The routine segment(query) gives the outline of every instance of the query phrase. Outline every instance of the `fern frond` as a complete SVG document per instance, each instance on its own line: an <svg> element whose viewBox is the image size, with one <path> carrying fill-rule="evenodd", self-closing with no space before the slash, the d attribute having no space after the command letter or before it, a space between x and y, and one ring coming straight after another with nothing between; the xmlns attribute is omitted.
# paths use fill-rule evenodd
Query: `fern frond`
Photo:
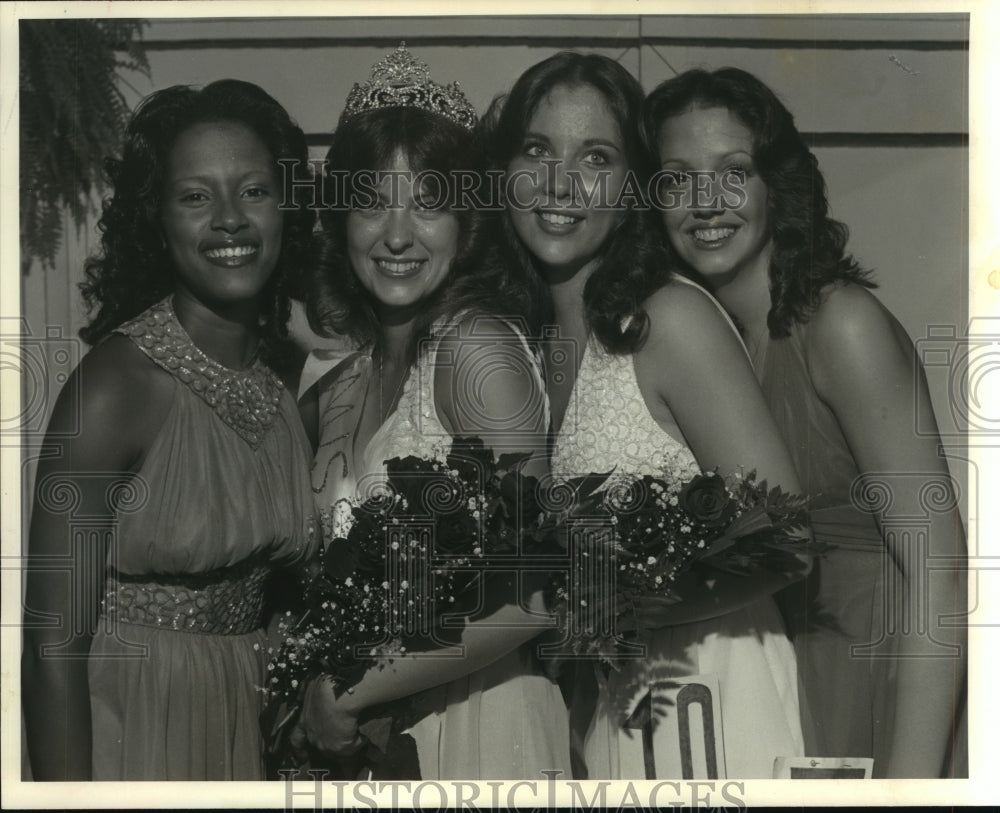
<svg viewBox="0 0 1000 813"><path fill-rule="evenodd" d="M149 66L139 38L145 23L137 20L20 20L20 110L21 114L20 225L25 270L33 257L45 268L51 268L62 240L62 211L67 209L78 229L98 209L99 194L105 189L104 156L118 152L130 111L119 86L121 70L137 70L148 76Z"/></svg>

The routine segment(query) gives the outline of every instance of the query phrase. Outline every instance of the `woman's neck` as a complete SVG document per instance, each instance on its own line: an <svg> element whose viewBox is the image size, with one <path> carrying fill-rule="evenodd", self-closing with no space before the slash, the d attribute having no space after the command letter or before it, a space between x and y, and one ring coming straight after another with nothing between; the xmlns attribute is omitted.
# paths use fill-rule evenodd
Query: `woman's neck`
<svg viewBox="0 0 1000 813"><path fill-rule="evenodd" d="M557 281L549 281L549 285L555 321L560 330L560 337L571 338L585 342L591 332L587 323L584 302L584 291L589 278L598 265L595 260L571 276L560 277Z"/></svg>
<svg viewBox="0 0 1000 813"><path fill-rule="evenodd" d="M760 355L760 350L767 340L767 318L771 305L767 264L760 264L738 275L730 281L714 290L715 295L728 312L738 321L742 329L745 344L756 365Z"/></svg>
<svg viewBox="0 0 1000 813"><path fill-rule="evenodd" d="M543 343L542 350L545 363L547 392L549 397L552 431L556 433L560 431L589 339L591 330L587 321L583 295L586 283L597 264L593 263L591 269L583 268L577 274L549 282L554 316L558 335ZM558 363L554 353L567 342L571 342L574 349L571 363L567 369L565 362Z"/></svg>
<svg viewBox="0 0 1000 813"><path fill-rule="evenodd" d="M259 330L260 305L258 300L240 302L227 307L210 307L184 288L177 288L173 298L173 307L178 320L194 344L210 358L231 369L242 369L250 365L257 351L260 339Z"/></svg>
<svg viewBox="0 0 1000 813"><path fill-rule="evenodd" d="M382 309L379 314L380 328L376 351L384 363L390 363L394 366L408 366L416 355L417 327L415 316L391 312Z"/></svg>

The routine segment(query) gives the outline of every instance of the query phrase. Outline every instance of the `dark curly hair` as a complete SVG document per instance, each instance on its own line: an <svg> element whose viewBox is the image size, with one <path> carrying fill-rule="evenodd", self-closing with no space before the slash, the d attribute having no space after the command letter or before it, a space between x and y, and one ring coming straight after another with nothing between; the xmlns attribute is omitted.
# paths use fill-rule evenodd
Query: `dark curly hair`
<svg viewBox="0 0 1000 813"><path fill-rule="evenodd" d="M475 206L455 206L458 173L482 182L485 177L485 157L475 134L439 114L418 108L403 106L374 109L342 119L335 132L327 158L324 206L320 213L321 233L317 239L317 255L297 284L297 295L304 300L310 327L322 336L347 335L362 348L376 345L380 326L374 298L359 282L346 254L348 220L351 210L350 191L373 189L372 174L390 168L396 154L405 155L410 172L444 179L446 186L437 190L460 223L457 253L446 277L423 306L415 337L425 335L437 318L451 318L468 311L531 322L530 279L499 260L497 252L498 212ZM476 192L483 197L484 186Z"/></svg>
<svg viewBox="0 0 1000 813"><path fill-rule="evenodd" d="M495 169L505 170L521 148L529 123L541 101L557 86L590 86L602 94L621 133L628 167L635 177L643 195L638 206L630 205L622 222L608 240L598 266L586 282L583 297L587 323L609 353L631 353L641 347L648 330L648 317L641 304L655 291L670 281L672 268L678 267L669 250L660 242L659 231L644 195L655 168L653 157L639 125L644 94L637 80L620 63L601 55L565 51L557 54L526 70L507 94L496 98L482 121L484 136ZM504 217L504 228L512 261L534 270L533 261L514 232L508 215Z"/></svg>
<svg viewBox="0 0 1000 813"><path fill-rule="evenodd" d="M180 85L157 91L145 99L134 112L126 131L121 159L108 158L104 164L114 192L104 203L99 229L102 233L100 251L85 262L86 281L80 285L88 310L99 310L88 326L80 330L80 336L91 345L171 292L174 286L173 273L160 222L161 197L169 153L179 136L194 124L228 120L246 125L261 139L276 161L286 159L307 167L308 157L305 135L279 103L255 84L227 78L210 84L200 90ZM281 249L277 266L263 293L261 330L266 360L279 369L291 363L292 348L286 334L290 312L288 273L302 266L309 254L315 212L301 205L284 210Z"/></svg>
<svg viewBox="0 0 1000 813"><path fill-rule="evenodd" d="M647 98L642 117L649 142L655 145L664 120L692 108L723 107L735 114L750 130L753 140L753 162L768 191L768 216L773 247L769 271L771 307L766 320L772 338L788 337L793 322L805 322L822 301L824 289L834 282L853 282L868 288L878 287L845 250L849 232L845 225L829 217L825 183L815 157L796 128L791 114L766 85L747 71L729 67L710 72L696 68L661 83Z"/></svg>

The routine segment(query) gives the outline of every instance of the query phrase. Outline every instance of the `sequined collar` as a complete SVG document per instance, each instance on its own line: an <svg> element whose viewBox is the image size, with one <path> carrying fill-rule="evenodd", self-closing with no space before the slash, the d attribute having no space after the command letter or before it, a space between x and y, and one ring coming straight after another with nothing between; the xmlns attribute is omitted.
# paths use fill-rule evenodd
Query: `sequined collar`
<svg viewBox="0 0 1000 813"><path fill-rule="evenodd" d="M172 305L172 297L167 297L115 330L127 336L156 364L173 375L213 409L223 422L233 429L254 449L258 448L275 420L283 386L278 376L258 358L245 370L233 370L210 358L195 345L178 320Z"/></svg>

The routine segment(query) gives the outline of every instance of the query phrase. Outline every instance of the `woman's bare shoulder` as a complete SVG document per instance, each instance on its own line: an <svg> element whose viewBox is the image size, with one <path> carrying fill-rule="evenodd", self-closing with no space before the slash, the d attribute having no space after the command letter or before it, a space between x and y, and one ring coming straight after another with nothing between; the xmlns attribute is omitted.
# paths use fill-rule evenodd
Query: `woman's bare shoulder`
<svg viewBox="0 0 1000 813"><path fill-rule="evenodd" d="M138 348L132 340L121 334L112 334L107 338L91 349L84 357L79 367L81 394L88 399L140 401L151 399L168 391L171 381L171 375L158 366Z"/></svg>
<svg viewBox="0 0 1000 813"><path fill-rule="evenodd" d="M841 391L858 393L862 387L874 393L884 389L906 386L914 374L913 345L904 328L884 304L866 288L853 284L833 286L826 294L822 303L812 315L806 328L806 354L811 378L823 399L839 399Z"/></svg>
<svg viewBox="0 0 1000 813"><path fill-rule="evenodd" d="M642 305L649 319L647 340L639 353L659 355L669 350L675 355L681 348L687 357L710 358L735 353L738 358L745 359L745 351L734 325L722 307L709 292L696 284L685 281L672 281L649 296Z"/></svg>
<svg viewBox="0 0 1000 813"><path fill-rule="evenodd" d="M57 400L50 423L50 431L64 432L71 427L77 427L81 445L104 442L119 447L141 450L162 423L172 402L174 391L171 375L154 364L129 338L119 334L112 334L89 351L69 377Z"/></svg>

